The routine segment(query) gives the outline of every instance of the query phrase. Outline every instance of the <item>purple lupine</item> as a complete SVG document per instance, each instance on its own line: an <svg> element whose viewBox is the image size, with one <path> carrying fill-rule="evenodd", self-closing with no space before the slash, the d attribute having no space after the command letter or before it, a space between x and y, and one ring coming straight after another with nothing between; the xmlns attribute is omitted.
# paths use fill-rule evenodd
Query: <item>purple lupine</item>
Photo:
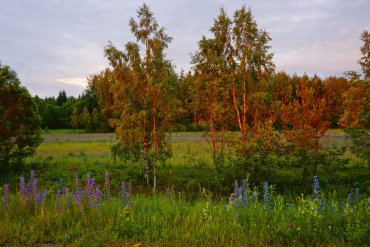
<svg viewBox="0 0 370 247"><path fill-rule="evenodd" d="M347 202L348 200L348 205L351 206L352 206L353 202L352 194L350 192L348 195Z"/></svg>
<svg viewBox="0 0 370 247"><path fill-rule="evenodd" d="M42 206L44 201L43 200L43 194L42 193L38 193L37 196L36 200L37 199L38 206L42 207L40 206Z"/></svg>
<svg viewBox="0 0 370 247"><path fill-rule="evenodd" d="M24 202L27 198L25 183L24 177L20 177L20 195L21 201L23 201Z"/></svg>
<svg viewBox="0 0 370 247"><path fill-rule="evenodd" d="M256 191L253 192L252 200L253 202L257 202L258 196Z"/></svg>
<svg viewBox="0 0 370 247"><path fill-rule="evenodd" d="M270 203L270 196L268 182L266 181L264 182L263 197L263 204L265 205L269 205Z"/></svg>
<svg viewBox="0 0 370 247"><path fill-rule="evenodd" d="M166 195L169 200L171 196L170 192L170 188L168 187L166 187Z"/></svg>
<svg viewBox="0 0 370 247"><path fill-rule="evenodd" d="M91 182L90 174L88 171L86 179L86 185L85 190L88 191L89 191L90 186Z"/></svg>
<svg viewBox="0 0 370 247"><path fill-rule="evenodd" d="M359 195L360 191L359 188L357 188L355 189L354 204L357 204L359 201Z"/></svg>
<svg viewBox="0 0 370 247"><path fill-rule="evenodd" d="M239 187L236 191L235 197L237 198L241 198L243 193L243 187Z"/></svg>
<svg viewBox="0 0 370 247"><path fill-rule="evenodd" d="M68 189L65 185L63 188L63 195L65 207L69 206L68 205L68 196L67 198L68 193Z"/></svg>
<svg viewBox="0 0 370 247"><path fill-rule="evenodd" d="M121 201L122 203L126 203L126 201L128 197L127 189L126 184L126 183L127 182L123 181L121 187Z"/></svg>
<svg viewBox="0 0 370 247"><path fill-rule="evenodd" d="M321 196L319 181L317 176L314 176L313 191L313 197L314 201L315 199L319 199Z"/></svg>
<svg viewBox="0 0 370 247"><path fill-rule="evenodd" d="M38 189L38 185L37 180L35 177L32 182L32 198L34 203L36 204L37 203Z"/></svg>
<svg viewBox="0 0 370 247"><path fill-rule="evenodd" d="M80 191L77 191L75 195L74 196L74 200L76 204L76 206L80 208L81 206L81 202Z"/></svg>
<svg viewBox="0 0 370 247"><path fill-rule="evenodd" d="M95 180L96 179L92 178L90 184L90 188L93 189L94 189L95 185Z"/></svg>
<svg viewBox="0 0 370 247"><path fill-rule="evenodd" d="M32 182L35 177L35 171L33 170L31 170L30 175L30 181Z"/></svg>
<svg viewBox="0 0 370 247"><path fill-rule="evenodd" d="M7 211L7 210L9 207L9 184L4 184L3 191L4 191L3 194L3 210L6 211Z"/></svg>
<svg viewBox="0 0 370 247"><path fill-rule="evenodd" d="M100 207L100 198L102 195L102 193L97 187L94 194L95 200L95 202L98 207L99 209Z"/></svg>

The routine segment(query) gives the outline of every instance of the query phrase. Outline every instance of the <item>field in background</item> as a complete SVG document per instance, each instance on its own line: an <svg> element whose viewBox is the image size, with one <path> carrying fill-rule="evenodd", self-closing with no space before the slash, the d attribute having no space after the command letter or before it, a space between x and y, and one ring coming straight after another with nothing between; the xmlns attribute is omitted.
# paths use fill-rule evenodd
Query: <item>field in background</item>
<svg viewBox="0 0 370 247"><path fill-rule="evenodd" d="M80 157L99 158L107 158L111 157L110 147L117 142L116 138L114 133L84 133L79 130L52 130L54 131L43 135L44 141L37 150L37 153L35 157L30 159L38 159L50 156L56 158L72 158L80 156ZM185 164L190 161L211 163L212 161L211 147L203 133L199 132L179 132L175 133L172 133L170 138L172 145L173 156L167 162L174 165ZM324 138L322 138L321 143L326 146L342 146L347 144L344 134L341 130L329 130ZM347 151L346 157L356 159L356 158Z"/></svg>

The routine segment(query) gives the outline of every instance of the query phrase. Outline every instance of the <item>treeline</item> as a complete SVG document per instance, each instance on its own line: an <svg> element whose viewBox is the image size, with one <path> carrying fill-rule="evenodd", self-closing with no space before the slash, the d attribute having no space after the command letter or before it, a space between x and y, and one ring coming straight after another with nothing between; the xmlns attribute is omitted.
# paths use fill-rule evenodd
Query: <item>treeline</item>
<svg viewBox="0 0 370 247"><path fill-rule="evenodd" d="M369 128L370 62L370 34L365 30L360 39L364 42L360 63L364 73L347 72L343 78L331 77L323 79L316 76L290 76L283 72L276 72L269 44L271 39L266 31L259 29L250 9L243 7L235 11L230 18L222 8L211 29L211 37L202 37L198 43L198 51L191 56L193 67L188 73L176 74L170 60L166 58L165 50L172 39L158 23L145 3L137 12L137 20L130 18L129 25L137 42L129 42L120 50L110 43L105 50L105 55L111 65L99 74L90 77L89 87L94 88L106 123L115 130L119 142L112 152L125 159L134 160L143 159L146 179L149 185L149 170L153 177L153 186L156 187L156 162L167 159L172 153L165 133L171 131L203 130L211 142L214 164L221 168L225 163L225 157L235 157L232 163L235 170L261 177L272 173L275 168L274 164L282 165L288 154L292 166L298 165L302 170L302 177L307 185L308 174L316 174L318 166L332 162L339 164L342 151L331 151L323 148L319 141L329 127L344 127ZM237 136L225 136L226 131L239 131ZM363 149L358 151L368 159ZM232 155L227 155L228 148Z"/></svg>
<svg viewBox="0 0 370 247"><path fill-rule="evenodd" d="M89 132L106 132L111 130L105 123L94 89L88 87L82 94L76 98L72 96L68 96L64 90L60 91L57 97L47 97L43 99L35 95L34 100L38 108L40 118L41 126L44 130L51 129L85 129Z"/></svg>

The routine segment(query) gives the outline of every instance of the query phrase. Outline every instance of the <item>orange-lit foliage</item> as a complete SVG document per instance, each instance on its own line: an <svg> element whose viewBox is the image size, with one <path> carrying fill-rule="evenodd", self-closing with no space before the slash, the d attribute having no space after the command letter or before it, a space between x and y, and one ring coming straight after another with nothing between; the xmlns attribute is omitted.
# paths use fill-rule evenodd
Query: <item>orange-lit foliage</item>
<svg viewBox="0 0 370 247"><path fill-rule="evenodd" d="M347 90L348 90L349 84L348 80L344 78L328 77L324 82L324 96L327 102L327 115L328 117L331 121L331 127L338 127L340 115L343 113L344 109L344 95Z"/></svg>
<svg viewBox="0 0 370 247"><path fill-rule="evenodd" d="M319 147L319 140L324 134L328 128L330 122L326 115L327 107L326 99L322 97L318 97L318 92L317 88L309 87L309 78L306 76L300 78L300 83L297 88L296 93L298 98L287 104L282 104L281 111L281 118L283 123L285 138L292 144L294 148L304 148L307 150L317 150Z"/></svg>
<svg viewBox="0 0 370 247"><path fill-rule="evenodd" d="M356 81L358 82L353 83L349 89L345 92L344 97L344 105L345 107L344 112L340 119L340 125L347 128L356 127L364 128L369 127L369 114L370 102L369 104L370 96L370 82Z"/></svg>

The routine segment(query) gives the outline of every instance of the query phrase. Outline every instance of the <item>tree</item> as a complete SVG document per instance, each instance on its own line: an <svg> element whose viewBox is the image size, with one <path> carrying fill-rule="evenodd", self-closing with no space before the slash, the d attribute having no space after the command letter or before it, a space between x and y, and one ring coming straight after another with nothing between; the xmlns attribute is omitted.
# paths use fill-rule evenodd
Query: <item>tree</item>
<svg viewBox="0 0 370 247"><path fill-rule="evenodd" d="M99 113L96 107L94 107L93 110L91 118L92 125L92 129L93 131L97 131L99 127Z"/></svg>
<svg viewBox="0 0 370 247"><path fill-rule="evenodd" d="M359 62L362 68L364 78L366 81L370 81L370 33L366 30L362 33L361 37L361 41L362 40L364 44L363 45L360 49L362 56Z"/></svg>
<svg viewBox="0 0 370 247"><path fill-rule="evenodd" d="M40 129L40 120L37 111L36 105L26 88L25 88L20 85L20 81L16 73L8 66L0 64L0 165L3 169L7 169L11 165L20 165L16 163L19 162L24 158L33 154L34 154L35 150L42 140Z"/></svg>
<svg viewBox="0 0 370 247"><path fill-rule="evenodd" d="M227 65L227 58L229 37L232 23L222 8L219 15L215 20L211 31L215 37L209 38L203 37L199 42L199 51L191 58L194 65L195 76L195 83L192 89L193 98L192 103L198 119L198 121L203 121L206 132L211 139L214 164L218 163L220 153L222 158L222 142L219 143L220 135L227 125L228 120L232 119L231 110L229 106L230 96L228 91L229 77L229 69Z"/></svg>
<svg viewBox="0 0 370 247"><path fill-rule="evenodd" d="M360 38L364 43L360 50L362 54L362 57L359 63L362 67L363 75L363 81L356 73L352 78L349 90L344 95L344 112L340 120L341 125L346 128L345 131L349 136L351 140L351 151L365 160L370 164L370 87L370 34L365 30Z"/></svg>
<svg viewBox="0 0 370 247"><path fill-rule="evenodd" d="M84 107L81 113L80 114L79 118L80 122L81 125L85 127L85 129L88 129L89 119L90 116L87 106L84 106Z"/></svg>
<svg viewBox="0 0 370 247"><path fill-rule="evenodd" d="M275 67L272 62L273 54L269 52L270 47L268 43L271 39L266 31L258 29L257 23L253 18L251 10L248 10L244 7L234 13L233 27L232 32L229 51L228 58L230 66L232 70L231 92L237 121L243 143L246 139L248 130L253 130L254 126L258 126L260 121L264 122L276 116L269 108L271 107L271 97L267 90L267 85L270 80Z"/></svg>
<svg viewBox="0 0 370 247"><path fill-rule="evenodd" d="M71 127L75 129L77 129L79 124L79 116L78 109L75 107L72 114L71 119Z"/></svg>
<svg viewBox="0 0 370 247"><path fill-rule="evenodd" d="M132 31L138 43L130 42L126 44L125 51L120 51L110 43L105 50L105 54L109 61L111 68L105 71L99 76L94 78L95 82L104 90L110 90L106 93L99 89L97 93L105 106L111 111L110 125L114 127L120 144L113 149L114 153L119 154L127 159L137 159L142 156L144 163L146 180L149 185L149 170L153 172L153 186L155 190L157 183L156 178L157 161L168 158L171 150L167 140L166 132L170 130L170 125L173 120L174 112L177 108L176 99L173 98L174 92L170 83L171 77L174 73L171 63L166 58L164 52L172 38L167 35L164 28L160 28L148 6L144 4L137 12L138 20L131 18L129 23Z"/></svg>
<svg viewBox="0 0 370 247"><path fill-rule="evenodd" d="M285 137L289 143L292 151L297 153L300 157L304 158L311 155L315 155L320 148L319 140L324 135L328 128L330 123L327 113L327 103L325 98L319 95L318 87L309 87L310 84L314 85L315 77L310 81L307 75L300 78L298 87L296 90L297 99L294 99L293 101L282 104L281 111L281 118L283 125ZM313 165L314 171L316 174L317 163L312 164L308 162L301 162L303 184L307 185L307 181L309 173L310 166Z"/></svg>
<svg viewBox="0 0 370 247"><path fill-rule="evenodd" d="M56 100L57 105L60 106L61 106L67 102L67 96L65 91L63 90L61 91L60 91Z"/></svg>

